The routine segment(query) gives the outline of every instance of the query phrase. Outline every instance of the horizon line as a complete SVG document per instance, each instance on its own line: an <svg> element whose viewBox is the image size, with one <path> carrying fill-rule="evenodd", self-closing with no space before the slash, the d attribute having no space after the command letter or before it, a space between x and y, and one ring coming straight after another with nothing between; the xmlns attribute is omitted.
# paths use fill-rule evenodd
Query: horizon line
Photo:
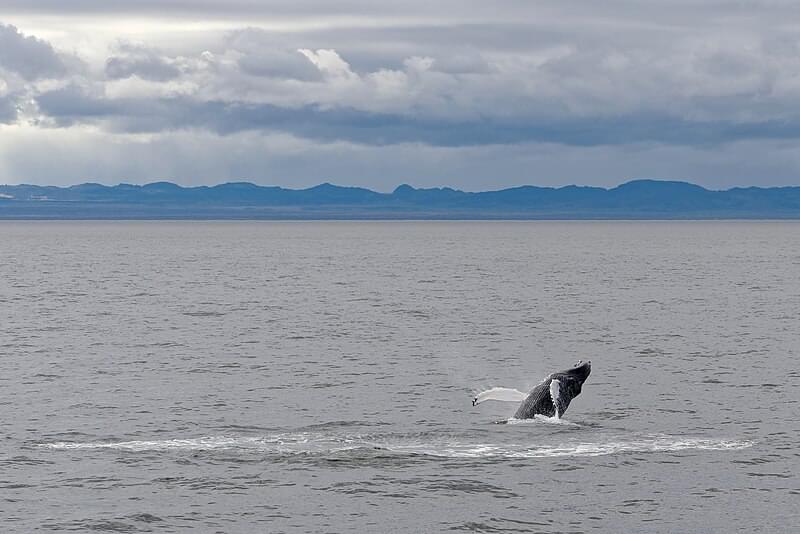
<svg viewBox="0 0 800 534"><path fill-rule="evenodd" d="M446 185L427 187L415 187L405 182L398 185L389 192L377 191L364 186L342 185L326 181L312 186L297 188L271 184L263 184L250 181L228 181L211 184L186 185L166 180L160 180L139 184L124 182L109 184L97 182L83 182L70 185L54 185L27 183L6 184L0 184L0 188L23 187L34 187L64 189L72 189L87 186L101 187L110 189L123 187L142 188L165 185L187 190L196 189L209 189L226 186L243 185L266 189L279 189L289 191L308 191L328 186L334 188L363 190L382 195L392 195L403 189L410 189L416 191L439 191L448 190L462 193L473 194L505 191L528 188L556 190L567 189L589 189L611 191L629 185L639 183L647 183L685 185L695 187L710 192L724 192L736 190L757 189L789 189L800 188L800 183L792 185L761 186L757 185L737 186L721 189L713 189L685 180L637 178L621 182L613 186L580 185L575 183L556 186L525 184L496 189L491 189L470 191Z"/></svg>

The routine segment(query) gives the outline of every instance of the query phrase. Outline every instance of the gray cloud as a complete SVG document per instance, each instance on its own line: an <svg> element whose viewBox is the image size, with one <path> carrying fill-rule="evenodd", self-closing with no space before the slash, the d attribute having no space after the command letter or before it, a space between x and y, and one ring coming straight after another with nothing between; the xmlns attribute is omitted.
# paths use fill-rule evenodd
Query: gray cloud
<svg viewBox="0 0 800 534"><path fill-rule="evenodd" d="M15 99L8 95L6 96L0 96L0 124L11 124L17 120L17 109Z"/></svg>
<svg viewBox="0 0 800 534"><path fill-rule="evenodd" d="M231 32L227 35L222 53L234 51L239 55L237 63L243 74L276 78L286 78L307 81L321 81L322 77L320 71L298 51L299 46L292 48L287 48L286 43L265 32L250 28Z"/></svg>
<svg viewBox="0 0 800 534"><path fill-rule="evenodd" d="M638 115L597 118L590 123L586 120L504 120L500 119L448 120L374 113L351 109L322 109L318 107L284 108L268 104L232 103L217 101L200 102L186 97L155 99L115 99L93 98L74 86L43 94L39 98L40 109L64 127L91 121L118 133L153 133L178 129L201 129L224 135L247 131L283 132L299 137L322 142L346 141L359 144L380 146L407 143L417 143L445 147L515 144L535 142L578 146L621 145L647 142L691 146L709 146L751 139L800 139L800 122L766 121L755 123L739 123L727 121L692 121L653 115Z"/></svg>
<svg viewBox="0 0 800 534"><path fill-rule="evenodd" d="M223 137L201 132L172 132L129 139L85 128L0 130L0 174L9 182L69 184L91 181L114 184L121 181L141 183L165 179L187 184L206 184L242 180L293 187L311 186L325 181L389 191L403 182L422 187L447 185L468 190L481 190L525 184L562 185L570 183L611 186L632 178L685 179L713 188L725 188L737 185L796 185L800 162L796 155L800 149L798 142L741 142L710 149L652 144L582 147L547 144L498 145L450 148L410 144L386 146L367 146L344 144L318 144L280 136L274 137L255 132L245 132ZM31 155L46 153L46 158Z"/></svg>
<svg viewBox="0 0 800 534"><path fill-rule="evenodd" d="M255 130L286 133L322 142L344 141L370 145L421 143L437 146L466 146L539 142L587 146L651 142L682 145L711 145L751 139L787 139L800 137L800 115L786 113L780 99L761 99L763 79L743 80L742 60L721 67L722 74L709 82L717 96L701 94L677 95L652 91L646 95L652 102L616 102L616 97L626 89L612 80L601 86L588 73L595 64L612 71L641 60L595 52L583 54L557 52L534 69L511 70L501 64L481 64L481 57L468 57L469 63L451 65L450 72L436 71L437 58L410 58L400 70L383 69L359 74L335 52L323 50L298 52L263 50L265 70L253 74L241 64L249 50L260 50L255 44L242 45L241 33L229 41L238 45L203 57L204 66L197 66L179 79L195 83L195 91L156 91L141 95L137 86L123 96L109 96L101 83L72 85L37 95L40 111L64 127L88 121L118 133L167 131L178 129L204 129L221 134ZM541 94L526 94L523 83L529 73L542 88ZM752 87L752 94L729 91L727 85ZM645 89L653 88L663 81L658 78L645 80ZM175 64L175 58L162 58L163 63ZM551 89L561 80L561 92ZM509 87L517 79L522 87Z"/></svg>
<svg viewBox="0 0 800 534"><path fill-rule="evenodd" d="M166 81L177 78L181 73L176 63L155 50L142 47L126 45L121 47L122 54L111 57L106 61L105 70L106 75L112 79L128 78L135 75L143 79L154 81Z"/></svg>
<svg viewBox="0 0 800 534"><path fill-rule="evenodd" d="M50 77L57 77L65 73L65 66L55 52L50 44L34 37L22 35L16 27L0 23L0 68L13 72L27 80Z"/></svg>
<svg viewBox="0 0 800 534"><path fill-rule="evenodd" d="M360 16L365 24L376 21L414 19L425 21L498 20L508 22L537 19L558 20L562 25L627 26L633 21L652 27L674 26L679 22L692 22L699 26L722 21L728 24L751 25L754 20L786 22L785 16L798 11L797 3L790 0L756 0L744 3L739 0L654 0L644 3L634 0L608 0L600 4L591 0L576 0L569 2L531 2L527 0L500 0L490 3L474 0L415 0L376 2L365 0L344 0L333 3L326 0L297 0L290 2L278 0L139 0L135 3L103 0L70 0L68 10L62 0L4 0L4 11L10 14L23 13L61 15L74 14L81 17L123 14L154 17L174 16L207 18L212 16L241 17L284 17L316 19L327 17L343 18Z"/></svg>
<svg viewBox="0 0 800 534"><path fill-rule="evenodd" d="M296 0L292 2L277 0L227 0L223 2L216 0L139 0L135 2L117 2L102 0L70 0L68 13L82 16L103 15L111 16L120 14L146 16L205 17L217 16L230 17L304 17L317 20L321 17L358 16L371 19L407 15L434 17L452 17L461 11L470 12L464 8L466 3L478 18L504 10L534 12L525 0L504 0L497 6L489 6L477 1L440 0L436 3L419 0L407 0L403 2L373 2L361 0L343 0L334 4L325 0ZM34 2L23 0L4 0L4 9L9 13L45 13L65 15L65 4L58 0L38 0Z"/></svg>
<svg viewBox="0 0 800 534"><path fill-rule="evenodd" d="M242 56L238 61L238 65L243 73L248 75L278 78L288 78L306 81L320 81L322 77L320 72L301 55L296 51L265 50L250 52Z"/></svg>

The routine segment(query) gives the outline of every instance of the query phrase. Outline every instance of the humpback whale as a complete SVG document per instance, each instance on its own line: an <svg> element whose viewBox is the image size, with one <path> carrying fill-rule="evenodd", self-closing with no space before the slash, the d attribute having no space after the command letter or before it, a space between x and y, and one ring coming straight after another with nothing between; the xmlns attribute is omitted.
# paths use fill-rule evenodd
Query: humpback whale
<svg viewBox="0 0 800 534"><path fill-rule="evenodd" d="M493 388L482 392L472 399L473 406L489 400L521 402L514 416L515 419L529 419L538 414L550 417L560 418L566 411L571 401L580 394L582 385L588 377L591 371L591 361L584 362L580 360L575 366L570 369L550 374L546 379L535 387L527 394L511 388Z"/></svg>

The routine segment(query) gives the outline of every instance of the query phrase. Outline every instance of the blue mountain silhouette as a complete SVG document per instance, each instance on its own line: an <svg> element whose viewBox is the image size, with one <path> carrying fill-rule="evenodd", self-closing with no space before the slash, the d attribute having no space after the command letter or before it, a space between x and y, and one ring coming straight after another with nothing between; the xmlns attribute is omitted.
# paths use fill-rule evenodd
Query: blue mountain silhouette
<svg viewBox="0 0 800 534"><path fill-rule="evenodd" d="M144 185L121 184L114 186L88 183L67 187L27 185L0 185L0 218L63 218L114 219L137 218L310 219L396 219L400 218L423 219L615 219L800 218L800 187L736 188L722 191L710 190L691 183L675 181L634 180L610 189L597 187L567 186L558 188L529 186L482 192L466 192L446 187L421 189L405 184L386 194L357 187L344 187L326 183L306 189L290 189L273 186L261 186L245 182L226 183L213 186L183 187L170 182L157 182Z"/></svg>

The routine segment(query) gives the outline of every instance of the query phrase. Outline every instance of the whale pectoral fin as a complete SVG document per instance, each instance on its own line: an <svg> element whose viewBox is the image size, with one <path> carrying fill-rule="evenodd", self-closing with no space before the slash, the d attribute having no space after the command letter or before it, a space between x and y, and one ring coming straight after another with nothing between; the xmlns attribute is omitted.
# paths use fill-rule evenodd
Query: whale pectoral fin
<svg viewBox="0 0 800 534"><path fill-rule="evenodd" d="M571 402L581 391L581 382L569 377L559 376L559 378L552 379L549 388L550 396L552 400L555 411L555 415L558 419L565 413Z"/></svg>
<svg viewBox="0 0 800 534"><path fill-rule="evenodd" d="M475 406L486 401L520 402L524 400L527 396L527 394L512 388L495 387L481 392L474 397L472 401L473 406Z"/></svg>
<svg viewBox="0 0 800 534"><path fill-rule="evenodd" d="M566 408L561 392L561 384L559 380L553 379L550 384L549 388L551 397L555 411L555 417L558 419L565 412Z"/></svg>

